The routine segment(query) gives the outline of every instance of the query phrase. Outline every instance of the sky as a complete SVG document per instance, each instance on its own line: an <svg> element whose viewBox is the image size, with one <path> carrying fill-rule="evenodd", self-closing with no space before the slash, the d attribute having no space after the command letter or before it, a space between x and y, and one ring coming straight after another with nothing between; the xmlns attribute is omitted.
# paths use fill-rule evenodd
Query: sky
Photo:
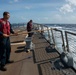
<svg viewBox="0 0 76 75"><path fill-rule="evenodd" d="M9 21L12 23L20 23L25 22L25 23L29 21L31 19L34 21L32 22L39 23L51 23L49 24L53 23L66 24L64 23L72 24L76 24L76 0L0 0L0 18L4 17L3 16L3 12L6 11L8 11L10 13L10 17Z"/></svg>

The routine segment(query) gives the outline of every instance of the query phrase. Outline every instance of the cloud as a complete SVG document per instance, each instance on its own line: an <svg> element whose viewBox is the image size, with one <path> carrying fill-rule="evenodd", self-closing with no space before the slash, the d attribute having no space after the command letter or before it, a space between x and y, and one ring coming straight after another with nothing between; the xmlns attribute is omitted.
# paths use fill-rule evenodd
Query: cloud
<svg viewBox="0 0 76 75"><path fill-rule="evenodd" d="M14 2L18 2L20 0L14 0Z"/></svg>
<svg viewBox="0 0 76 75"><path fill-rule="evenodd" d="M37 18L37 20L42 20L39 18Z"/></svg>
<svg viewBox="0 0 76 75"><path fill-rule="evenodd" d="M10 3L9 4L15 3L20 1L18 0L12 0L8 2Z"/></svg>
<svg viewBox="0 0 76 75"><path fill-rule="evenodd" d="M68 4L76 6L76 0L67 0L65 1L69 3Z"/></svg>
<svg viewBox="0 0 76 75"><path fill-rule="evenodd" d="M13 2L14 1L9 1L9 4L12 4Z"/></svg>
<svg viewBox="0 0 76 75"><path fill-rule="evenodd" d="M62 16L58 14L57 15L56 13L55 18L60 19L62 18Z"/></svg>
<svg viewBox="0 0 76 75"><path fill-rule="evenodd" d="M26 20L26 18L22 16L21 17L22 20Z"/></svg>
<svg viewBox="0 0 76 75"><path fill-rule="evenodd" d="M72 5L66 4L64 5L59 9L61 13L62 11L64 14L68 12L73 12L75 10L70 6Z"/></svg>
<svg viewBox="0 0 76 75"><path fill-rule="evenodd" d="M44 20L48 20L49 18L48 17L44 17Z"/></svg>
<svg viewBox="0 0 76 75"><path fill-rule="evenodd" d="M29 10L30 9L32 8L29 6L25 6L24 8Z"/></svg>
<svg viewBox="0 0 76 75"><path fill-rule="evenodd" d="M76 0L64 0L66 1L66 5L65 3L62 7L60 7L59 11L65 14L65 13L74 12L76 5Z"/></svg>

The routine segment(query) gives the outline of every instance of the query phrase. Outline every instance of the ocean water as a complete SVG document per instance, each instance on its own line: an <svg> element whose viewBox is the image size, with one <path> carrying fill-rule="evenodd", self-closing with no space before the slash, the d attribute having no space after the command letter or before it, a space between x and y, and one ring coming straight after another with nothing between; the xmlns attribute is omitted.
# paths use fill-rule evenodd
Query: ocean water
<svg viewBox="0 0 76 75"><path fill-rule="evenodd" d="M76 31L76 24L44 24L49 27L53 27L54 29L54 27L59 29L72 31Z"/></svg>
<svg viewBox="0 0 76 75"><path fill-rule="evenodd" d="M65 48L67 44L65 34L65 31L70 31L68 32L76 33L76 24L44 24L50 28L51 27L52 28L56 28L62 31L63 33L64 40ZM67 35L68 40L67 41L68 41L69 51L72 52L76 57L76 35L68 34ZM62 46L63 44L62 40L61 33L56 31L53 31L55 39L56 47L59 51L59 53L62 53L64 51ZM47 40L49 40L48 33L48 31L45 31L44 34ZM50 31L50 36L52 36L51 32ZM45 27L45 29L46 29L46 28ZM52 39L52 38L51 37L51 39ZM50 42L51 42L51 41L50 40Z"/></svg>

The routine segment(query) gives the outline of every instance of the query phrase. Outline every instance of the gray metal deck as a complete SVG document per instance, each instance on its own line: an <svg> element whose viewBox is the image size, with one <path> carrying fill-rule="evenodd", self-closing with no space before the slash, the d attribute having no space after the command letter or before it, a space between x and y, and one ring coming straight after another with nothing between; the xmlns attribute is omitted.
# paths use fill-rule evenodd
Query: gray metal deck
<svg viewBox="0 0 76 75"><path fill-rule="evenodd" d="M18 45L12 46L11 59L15 61L14 62L13 64L8 64L6 65L7 69L7 71L5 72L0 71L0 75L76 75L76 73L70 68L65 67L61 62L59 56L59 55L55 49L52 49L48 46L50 46L48 42L43 38L42 38L41 34L37 33L39 34L35 34L33 38L33 42L35 45L35 49L30 52L31 53L26 53L24 50L24 48L25 44L21 45ZM18 40L20 40L19 37ZM16 38L15 41L17 41Z"/></svg>

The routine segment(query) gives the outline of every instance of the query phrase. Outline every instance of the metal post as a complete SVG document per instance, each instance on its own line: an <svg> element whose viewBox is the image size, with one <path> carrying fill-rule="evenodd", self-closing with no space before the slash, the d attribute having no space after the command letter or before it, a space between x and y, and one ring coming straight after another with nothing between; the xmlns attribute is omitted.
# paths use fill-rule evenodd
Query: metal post
<svg viewBox="0 0 76 75"><path fill-rule="evenodd" d="M48 34L49 42L51 41L50 32L49 31L49 27L47 27Z"/></svg>
<svg viewBox="0 0 76 75"><path fill-rule="evenodd" d="M54 45L55 45L55 39L53 33L53 29L51 29L52 35L52 37Z"/></svg>
<svg viewBox="0 0 76 75"><path fill-rule="evenodd" d="M66 42L67 45L66 45L68 53L69 51L70 53L69 49L68 40L67 36L67 32L65 30L65 34Z"/></svg>
<svg viewBox="0 0 76 75"><path fill-rule="evenodd" d="M63 32L61 30L61 34L63 45L62 46L65 52L65 45L64 41Z"/></svg>

